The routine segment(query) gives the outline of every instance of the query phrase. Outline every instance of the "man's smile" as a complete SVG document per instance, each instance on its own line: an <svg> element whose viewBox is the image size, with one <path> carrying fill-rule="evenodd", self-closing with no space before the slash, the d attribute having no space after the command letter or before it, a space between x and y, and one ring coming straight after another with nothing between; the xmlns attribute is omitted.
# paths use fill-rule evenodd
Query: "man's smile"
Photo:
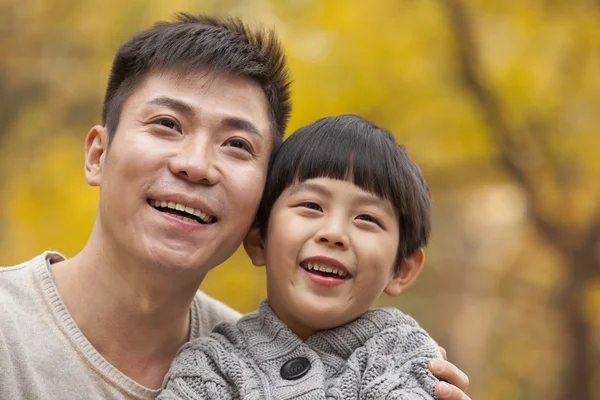
<svg viewBox="0 0 600 400"><path fill-rule="evenodd" d="M150 205L159 211L168 213L185 221L190 222L196 222L200 224L210 224L216 222L217 218L207 214L198 209L171 201L148 199L148 204Z"/></svg>

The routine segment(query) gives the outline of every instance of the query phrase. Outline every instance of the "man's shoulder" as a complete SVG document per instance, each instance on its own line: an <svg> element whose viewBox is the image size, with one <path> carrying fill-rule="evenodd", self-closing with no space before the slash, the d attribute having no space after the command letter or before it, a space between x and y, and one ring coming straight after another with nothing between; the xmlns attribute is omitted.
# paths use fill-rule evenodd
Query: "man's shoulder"
<svg viewBox="0 0 600 400"><path fill-rule="evenodd" d="M199 290L196 293L192 307L192 338L207 336L213 329L217 325L221 323L227 323L234 324L242 316L239 312L216 299Z"/></svg>
<svg viewBox="0 0 600 400"><path fill-rule="evenodd" d="M65 258L57 252L46 252L16 266L0 267L0 307L2 311L0 315L0 330L6 333L12 322L16 325L21 325L35 321L42 314L48 314L47 300L53 289L54 281L47 262L59 261Z"/></svg>
<svg viewBox="0 0 600 400"><path fill-rule="evenodd" d="M23 293L28 291L32 288L36 281L36 272L40 265L45 262L45 253L35 257L32 259L13 266L0 266L0 299L7 301L7 299L16 296L22 296Z"/></svg>
<svg viewBox="0 0 600 400"><path fill-rule="evenodd" d="M19 279L19 276L23 275L28 273L27 268L31 269L35 265L36 265L42 255L39 255L31 259L15 265L8 266L0 265L0 283L8 282L10 280Z"/></svg>
<svg viewBox="0 0 600 400"><path fill-rule="evenodd" d="M31 270L43 265L47 265L48 260L52 263L66 259L62 254L54 251L47 251L28 260L12 266L6 266L0 265L0 278L2 283L11 279L19 279L19 276L31 274Z"/></svg>

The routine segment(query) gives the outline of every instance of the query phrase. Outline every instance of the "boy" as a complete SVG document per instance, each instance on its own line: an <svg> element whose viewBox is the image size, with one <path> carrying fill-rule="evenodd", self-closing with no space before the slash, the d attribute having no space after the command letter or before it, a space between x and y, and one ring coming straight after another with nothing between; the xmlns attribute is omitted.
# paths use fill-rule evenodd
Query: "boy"
<svg viewBox="0 0 600 400"><path fill-rule="evenodd" d="M441 356L437 345L413 319L392 308L368 310L382 292L396 296L411 285L421 270L430 229L430 201L429 190L418 168L389 132L358 116L344 115L320 119L298 130L285 141L273 160L257 219L258 223L244 241L245 249L255 265L267 265L267 297L256 312L245 316L236 324L223 323L217 326L210 337L192 341L181 349L167 376L161 399L266 399L375 399L390 398L413 399L437 399L433 389L437 380L427 369L427 361Z"/></svg>

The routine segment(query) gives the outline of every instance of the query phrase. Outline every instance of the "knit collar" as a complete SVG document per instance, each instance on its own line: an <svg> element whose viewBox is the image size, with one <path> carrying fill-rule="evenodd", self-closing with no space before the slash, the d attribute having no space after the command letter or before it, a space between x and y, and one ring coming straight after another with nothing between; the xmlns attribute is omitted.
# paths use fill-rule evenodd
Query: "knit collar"
<svg viewBox="0 0 600 400"><path fill-rule="evenodd" d="M242 318L237 325L248 344L248 350L255 361L260 364L279 356L285 357L287 353L291 355L309 349L317 353L325 365L336 370L343 365L354 351L376 334L400 324L416 325L416 321L394 308L381 308L368 311L353 321L341 326L329 330L317 332L304 342L290 330L274 313L267 300L262 300L257 313L250 314Z"/></svg>

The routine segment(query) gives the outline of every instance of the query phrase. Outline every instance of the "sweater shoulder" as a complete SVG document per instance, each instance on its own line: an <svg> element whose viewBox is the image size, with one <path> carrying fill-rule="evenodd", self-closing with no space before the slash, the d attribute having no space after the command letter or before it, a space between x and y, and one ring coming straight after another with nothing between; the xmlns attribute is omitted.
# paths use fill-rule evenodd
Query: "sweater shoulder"
<svg viewBox="0 0 600 400"><path fill-rule="evenodd" d="M209 335L212 330L218 325L222 323L234 324L242 316L239 312L226 305L220 301L209 296L198 289L196 293L192 306L192 331L191 338L193 339Z"/></svg>
<svg viewBox="0 0 600 400"><path fill-rule="evenodd" d="M441 357L438 345L425 329L423 329L415 319L395 308L383 308L370 311L364 316L371 321L376 321L382 325L382 329L371 338L372 341L377 341L382 346L392 351L396 351L400 350L400 353L418 355L434 358Z"/></svg>
<svg viewBox="0 0 600 400"><path fill-rule="evenodd" d="M48 262L62 261L64 257L58 253L52 252L46 252L29 260L14 266L0 266L0 302L3 306L3 311L0 315L9 313L18 309L25 309L34 305L39 305L41 301L42 295L41 291L46 290L48 286L53 284L52 276L48 268Z"/></svg>

